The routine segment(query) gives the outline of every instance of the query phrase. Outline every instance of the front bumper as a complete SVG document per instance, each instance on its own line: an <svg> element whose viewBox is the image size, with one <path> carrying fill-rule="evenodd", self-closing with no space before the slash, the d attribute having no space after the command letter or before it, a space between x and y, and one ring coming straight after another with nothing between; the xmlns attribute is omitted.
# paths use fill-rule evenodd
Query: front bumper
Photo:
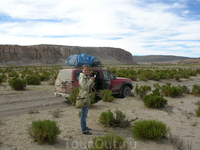
<svg viewBox="0 0 200 150"><path fill-rule="evenodd" d="M54 91L54 95L60 97L68 98L70 95L65 93L61 93Z"/></svg>

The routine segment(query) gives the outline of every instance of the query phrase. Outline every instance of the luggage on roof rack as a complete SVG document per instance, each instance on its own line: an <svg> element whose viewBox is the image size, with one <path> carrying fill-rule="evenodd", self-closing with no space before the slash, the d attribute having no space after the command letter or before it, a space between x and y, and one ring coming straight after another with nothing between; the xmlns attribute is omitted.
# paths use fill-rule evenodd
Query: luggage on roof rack
<svg viewBox="0 0 200 150"><path fill-rule="evenodd" d="M81 67L84 65L89 65L87 66L93 67L102 66L102 64L98 58L91 56L88 55L84 53L83 53L79 55L73 55L69 56L65 63L66 66L70 66Z"/></svg>

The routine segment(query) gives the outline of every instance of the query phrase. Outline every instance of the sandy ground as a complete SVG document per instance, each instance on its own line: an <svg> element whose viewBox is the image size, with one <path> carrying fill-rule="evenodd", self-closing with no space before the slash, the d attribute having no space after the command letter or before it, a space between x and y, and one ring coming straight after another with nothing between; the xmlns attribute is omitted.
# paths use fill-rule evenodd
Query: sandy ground
<svg viewBox="0 0 200 150"><path fill-rule="evenodd" d="M145 107L142 101L135 96L133 97L128 97L123 99L117 98L111 103L100 101L92 106L89 111L87 121L88 126L91 128L92 135L83 135L80 130L79 115L80 109L75 108L67 102L66 103L64 98L54 96L53 93L54 86L43 83L39 86L28 86L26 91L14 91L10 89L8 85L4 84L0 86L0 150L58 150L87 149L86 145L90 148L93 137L102 136L108 133L113 132L127 140L130 149L143 150L168 150L177 149L176 145L171 143L170 137L169 135L165 138L159 141L153 141L149 140L145 141L138 141L134 139L130 130L130 127L124 128L105 128L97 121L101 113L109 109L113 112L117 109L126 114L127 118L132 119L137 117L140 119L155 119L164 122L170 129L171 135L179 137L179 141L183 141L182 149L189 150L199 150L200 142L200 118L195 116L195 110L197 107L196 102L200 101L200 97L196 97L192 95L183 95L182 97L176 98L165 97L168 101L168 105L162 109L150 109ZM42 120L45 119L55 120L58 124L61 131L56 143L52 145L45 144L39 145L32 140L27 133L28 126L35 120ZM193 84L200 84L200 76L199 76L188 79L183 79L179 82L172 80L164 80L157 82L161 85L169 82L175 85L187 85L190 89ZM134 82L140 85L152 85L156 83L155 81L141 82ZM54 117L52 113L59 110L60 112L59 117Z"/></svg>

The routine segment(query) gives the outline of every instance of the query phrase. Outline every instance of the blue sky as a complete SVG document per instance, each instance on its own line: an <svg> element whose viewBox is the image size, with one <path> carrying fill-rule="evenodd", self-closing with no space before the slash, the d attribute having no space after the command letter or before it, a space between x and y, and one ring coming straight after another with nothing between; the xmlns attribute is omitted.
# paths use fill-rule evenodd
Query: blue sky
<svg viewBox="0 0 200 150"><path fill-rule="evenodd" d="M38 1L34 0L1 0L0 11L0 44L34 45L39 44L50 44L74 46L111 47L121 48L135 55L170 55L192 57L200 57L200 0L55 0L42 0Z"/></svg>

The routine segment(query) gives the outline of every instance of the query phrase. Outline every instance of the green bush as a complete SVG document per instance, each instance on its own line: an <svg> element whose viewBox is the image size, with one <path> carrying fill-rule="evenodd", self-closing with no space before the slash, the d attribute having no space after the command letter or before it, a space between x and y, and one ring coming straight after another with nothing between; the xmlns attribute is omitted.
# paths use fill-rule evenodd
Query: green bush
<svg viewBox="0 0 200 150"><path fill-rule="evenodd" d="M174 74L174 76L173 76L175 80L179 81L180 79L180 78L179 74Z"/></svg>
<svg viewBox="0 0 200 150"><path fill-rule="evenodd" d="M109 109L108 112L102 112L99 118L99 122L107 127L110 127L111 125L110 121L111 119L112 117L113 119L113 114Z"/></svg>
<svg viewBox="0 0 200 150"><path fill-rule="evenodd" d="M152 93L154 96L161 96L159 89L160 88L157 88L153 90Z"/></svg>
<svg viewBox="0 0 200 150"><path fill-rule="evenodd" d="M198 108L198 109L195 110L197 118L198 117L200 117L200 104Z"/></svg>
<svg viewBox="0 0 200 150"><path fill-rule="evenodd" d="M160 89L160 85L157 83L152 85L157 89Z"/></svg>
<svg viewBox="0 0 200 150"><path fill-rule="evenodd" d="M135 89L135 93L139 98L143 98L146 94L147 95L148 92L151 91L151 87L146 85L140 87L139 88L137 83Z"/></svg>
<svg viewBox="0 0 200 150"><path fill-rule="evenodd" d="M116 135L113 133L109 134L107 134L103 136L95 137L93 139L93 148L88 149L90 150L126 150L128 149L128 145L126 141L119 135Z"/></svg>
<svg viewBox="0 0 200 150"><path fill-rule="evenodd" d="M200 96L200 85L196 84L194 84L192 90L192 94L196 96Z"/></svg>
<svg viewBox="0 0 200 150"><path fill-rule="evenodd" d="M42 74L39 76L41 81L49 80L51 78L49 76L45 74Z"/></svg>
<svg viewBox="0 0 200 150"><path fill-rule="evenodd" d="M94 104L98 101L96 96L96 92L92 92L90 98L90 104Z"/></svg>
<svg viewBox="0 0 200 150"><path fill-rule="evenodd" d="M0 75L0 85L3 81L3 76Z"/></svg>
<svg viewBox="0 0 200 150"><path fill-rule="evenodd" d="M37 75L30 75L26 77L26 81L28 85L40 85L41 81L39 76Z"/></svg>
<svg viewBox="0 0 200 150"><path fill-rule="evenodd" d="M181 96L183 92L182 91L182 90L179 86L175 87L176 86L171 86L171 83L167 83L161 87L161 92L164 96L173 97Z"/></svg>
<svg viewBox="0 0 200 150"><path fill-rule="evenodd" d="M188 94L190 93L190 90L187 86L183 85L181 86L179 86L183 93Z"/></svg>
<svg viewBox="0 0 200 150"><path fill-rule="evenodd" d="M154 140L158 140L166 136L168 131L166 124L162 123L161 121L151 120L143 120L135 122L135 124L133 125L131 130L133 135L136 139L145 139Z"/></svg>
<svg viewBox="0 0 200 150"><path fill-rule="evenodd" d="M114 100L114 96L113 98L111 90L107 89L102 90L100 91L101 97L104 102L112 102Z"/></svg>
<svg viewBox="0 0 200 150"><path fill-rule="evenodd" d="M195 104L200 105L200 100Z"/></svg>
<svg viewBox="0 0 200 150"><path fill-rule="evenodd" d="M143 97L143 101L146 106L150 108L158 108L163 107L167 104L167 100L160 96L159 96L152 94L148 94L150 95L146 95Z"/></svg>
<svg viewBox="0 0 200 150"><path fill-rule="evenodd" d="M9 80L9 85L10 85L12 89L17 90L24 90L26 86L26 82L27 81L16 78L12 78L14 79Z"/></svg>
<svg viewBox="0 0 200 150"><path fill-rule="evenodd" d="M19 77L19 74L17 72L13 71L12 71L8 73L8 76L11 77Z"/></svg>
<svg viewBox="0 0 200 150"><path fill-rule="evenodd" d="M28 129L28 133L34 141L35 141L39 144L42 144L46 142L49 144L53 144L56 140L57 137L61 132L55 121L47 120L41 120L37 121L32 121L32 123L29 127Z"/></svg>
<svg viewBox="0 0 200 150"><path fill-rule="evenodd" d="M148 81L148 78L143 74L142 73L139 77L139 80L144 81Z"/></svg>
<svg viewBox="0 0 200 150"><path fill-rule="evenodd" d="M76 104L76 100L79 93L79 88L73 88L70 92L69 97L67 98L69 102L71 102L72 105L75 105Z"/></svg>
<svg viewBox="0 0 200 150"><path fill-rule="evenodd" d="M126 119L125 113L124 115L121 111L117 110L115 112L115 116L109 109L108 112L105 112L101 113L100 117L99 118L99 122L107 127L126 127L130 125L131 123L132 122L136 120L138 118L131 120Z"/></svg>
<svg viewBox="0 0 200 150"><path fill-rule="evenodd" d="M160 78L159 74L154 73L150 76L150 80L159 81L160 79Z"/></svg>

